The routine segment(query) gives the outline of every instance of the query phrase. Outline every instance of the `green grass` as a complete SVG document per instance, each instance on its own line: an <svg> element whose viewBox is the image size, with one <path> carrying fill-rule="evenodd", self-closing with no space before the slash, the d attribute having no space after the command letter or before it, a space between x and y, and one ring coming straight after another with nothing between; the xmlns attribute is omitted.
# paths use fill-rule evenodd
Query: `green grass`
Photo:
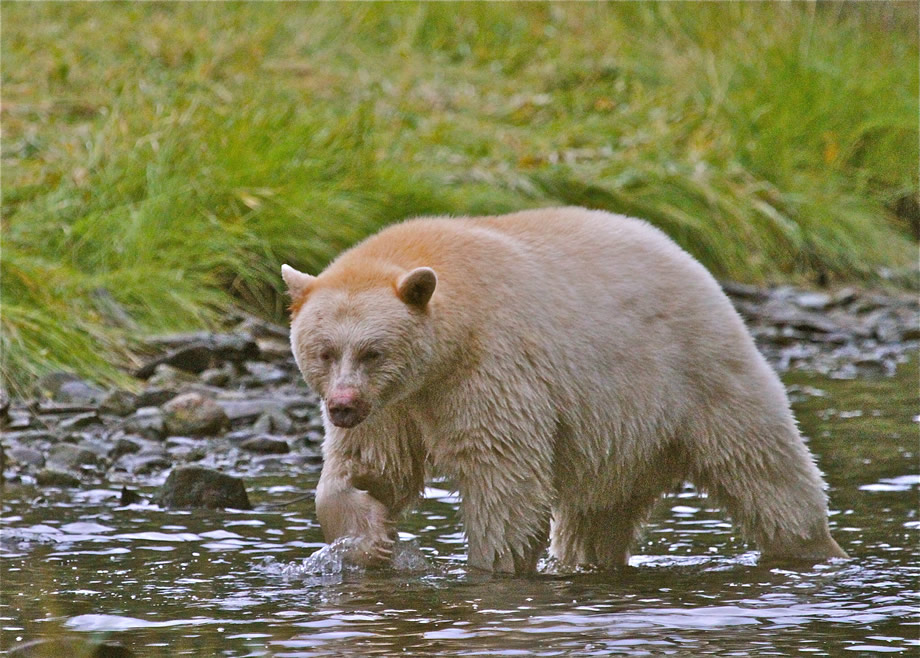
<svg viewBox="0 0 920 658"><path fill-rule="evenodd" d="M852 5L643 3L577 4L36 3L2 4L2 385L21 393L42 372L68 367L105 382L122 381L120 369L134 362L138 340L147 334L214 324L232 304L282 318L281 261L315 273L338 251L390 221L427 213L494 213L534 206L579 204L642 216L663 228L718 276L756 282L871 279L880 267L902 267L915 257L907 222L892 210L917 199L918 136L917 9L915 3Z"/></svg>

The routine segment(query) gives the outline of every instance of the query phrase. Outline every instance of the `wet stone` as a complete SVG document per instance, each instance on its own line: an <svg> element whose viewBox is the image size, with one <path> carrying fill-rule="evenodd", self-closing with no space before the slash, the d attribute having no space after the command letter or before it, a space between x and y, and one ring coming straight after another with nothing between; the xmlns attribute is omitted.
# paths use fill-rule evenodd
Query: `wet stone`
<svg viewBox="0 0 920 658"><path fill-rule="evenodd" d="M193 345L170 352L166 355L144 365L135 372L135 376L144 379L149 378L165 366L171 369L175 369L188 373L198 373L210 367L213 361L212 353L208 348L202 345Z"/></svg>
<svg viewBox="0 0 920 658"><path fill-rule="evenodd" d="M126 418L122 425L122 429L127 432L151 439L160 439L164 436L166 432L163 414L159 408L153 407L140 407L133 415Z"/></svg>
<svg viewBox="0 0 920 658"><path fill-rule="evenodd" d="M119 643L108 641L89 640L81 638L54 638L52 639L41 639L28 641L14 646L9 651L10 657L25 658L69 657L76 658L131 658L137 654Z"/></svg>
<svg viewBox="0 0 920 658"><path fill-rule="evenodd" d="M262 454L285 454L290 452L290 446L286 441L273 437L265 435L261 435L248 439L240 444L240 448L250 452Z"/></svg>
<svg viewBox="0 0 920 658"><path fill-rule="evenodd" d="M254 420L259 417L262 413L272 409L277 409L279 406L275 400L270 398L251 398L249 399L218 399L217 402L223 409L226 415L232 422L250 420Z"/></svg>
<svg viewBox="0 0 920 658"><path fill-rule="evenodd" d="M720 284L725 293L730 297L735 298L760 301L766 298L767 294L764 290L756 286L728 281L721 281Z"/></svg>
<svg viewBox="0 0 920 658"><path fill-rule="evenodd" d="M218 368L210 368L201 372L199 376L202 382L212 386L222 387L228 385L234 377L235 372L233 367L228 364Z"/></svg>
<svg viewBox="0 0 920 658"><path fill-rule="evenodd" d="M178 393L176 389L168 388L150 387L138 394L136 402L138 409L146 407L158 407L175 397Z"/></svg>
<svg viewBox="0 0 920 658"><path fill-rule="evenodd" d="M58 435L46 430L36 429L34 430L28 430L12 432L3 432L4 439L10 442L31 443L46 441L58 441Z"/></svg>
<svg viewBox="0 0 920 658"><path fill-rule="evenodd" d="M96 438L91 436L82 438L77 445L77 447L92 451L100 459L106 459L111 455L115 447L113 443L106 441L99 440Z"/></svg>
<svg viewBox="0 0 920 658"><path fill-rule="evenodd" d="M831 303L832 299L830 295L819 292L808 292L797 295L794 299L795 304L801 308L811 310L825 310Z"/></svg>
<svg viewBox="0 0 920 658"><path fill-rule="evenodd" d="M173 470L157 494L155 499L159 504L169 508L216 508L252 509L243 482L238 478L210 469L194 466L185 466Z"/></svg>
<svg viewBox="0 0 920 658"><path fill-rule="evenodd" d="M3 426L5 429L18 430L25 430L32 426L33 421L31 413L26 410L19 409L21 410L11 410L8 414L7 418Z"/></svg>
<svg viewBox="0 0 920 658"><path fill-rule="evenodd" d="M122 417L127 416L134 412L138 407L138 397L129 391L119 390L110 391L101 401L99 408L100 413L108 414Z"/></svg>
<svg viewBox="0 0 920 658"><path fill-rule="evenodd" d="M8 460L14 463L41 468L45 463L45 459L41 452L27 447L15 446L8 449L6 453Z"/></svg>
<svg viewBox="0 0 920 658"><path fill-rule="evenodd" d="M160 345L171 345L176 347L166 354L147 363L136 371L136 376L145 379L151 377L159 367L164 365L190 373L198 373L224 362L240 362L259 357L259 347L251 337L239 334L216 334L196 333L194 334L183 334L155 339Z"/></svg>
<svg viewBox="0 0 920 658"><path fill-rule="evenodd" d="M257 433L262 433L289 434L293 428L293 422L289 416L280 409L271 409L262 413L253 425L253 431Z"/></svg>
<svg viewBox="0 0 920 658"><path fill-rule="evenodd" d="M238 446L255 435L254 431L250 429L241 429L226 433L223 438L227 440L232 445L236 445Z"/></svg>
<svg viewBox="0 0 920 658"><path fill-rule="evenodd" d="M117 460L124 455L129 454L136 454L142 450L142 445L138 440L127 437L119 437L116 442L110 455L112 459Z"/></svg>
<svg viewBox="0 0 920 658"><path fill-rule="evenodd" d="M257 338L257 344L262 358L269 361L284 361L293 360L293 357L289 340L280 337L268 336L270 337Z"/></svg>
<svg viewBox="0 0 920 658"><path fill-rule="evenodd" d="M47 468L39 471L36 475L36 483L41 486L78 487L82 484L79 478L70 473L51 468Z"/></svg>
<svg viewBox="0 0 920 658"><path fill-rule="evenodd" d="M244 365L246 371L254 382L264 386L281 382L288 378L288 374L283 370L270 364L256 361L247 361Z"/></svg>
<svg viewBox="0 0 920 658"><path fill-rule="evenodd" d="M189 384L196 383L199 379L194 375L166 364L162 364L157 366L153 374L149 379L149 384L154 387L165 388L180 389Z"/></svg>
<svg viewBox="0 0 920 658"><path fill-rule="evenodd" d="M73 416L64 420L58 425L58 429L62 431L72 431L100 424L100 418L96 412L89 412Z"/></svg>
<svg viewBox="0 0 920 658"><path fill-rule="evenodd" d="M178 396L163 406L165 428L169 433L177 435L205 436L217 434L229 426L229 419L223 408L213 399L199 393L191 392Z"/></svg>
<svg viewBox="0 0 920 658"><path fill-rule="evenodd" d="M60 443L53 446L48 453L47 460L49 466L53 466L61 470L72 470L77 471L82 467L88 465L92 466L97 464L99 460L98 455L88 448L67 443Z"/></svg>
<svg viewBox="0 0 920 658"><path fill-rule="evenodd" d="M96 404L106 395L103 390L85 381L73 373L63 372L55 372L40 378L36 384L36 391L39 396L63 403L84 404Z"/></svg>
<svg viewBox="0 0 920 658"><path fill-rule="evenodd" d="M889 363L887 359L870 357L871 358L861 358L852 363L856 376L860 377L875 378L885 377L893 374L895 367L894 363Z"/></svg>
<svg viewBox="0 0 920 658"><path fill-rule="evenodd" d="M139 475L143 475L158 472L170 468L173 464L172 460L165 454L160 454L142 453L131 457L132 462L128 470L132 473Z"/></svg>

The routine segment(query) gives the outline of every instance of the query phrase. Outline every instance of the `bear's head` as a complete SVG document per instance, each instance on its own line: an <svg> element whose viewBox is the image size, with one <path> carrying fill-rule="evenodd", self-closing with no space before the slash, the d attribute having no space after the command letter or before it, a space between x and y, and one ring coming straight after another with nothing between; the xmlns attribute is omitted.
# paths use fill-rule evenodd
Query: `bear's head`
<svg viewBox="0 0 920 658"><path fill-rule="evenodd" d="M387 269L371 273L328 271L314 277L283 264L282 273L292 299L291 343L295 360L307 384L322 397L328 419L338 427L351 428L362 422L377 408L417 390L420 386L430 347L432 330L429 305L437 284L436 272L427 267L419 267L406 272Z"/></svg>

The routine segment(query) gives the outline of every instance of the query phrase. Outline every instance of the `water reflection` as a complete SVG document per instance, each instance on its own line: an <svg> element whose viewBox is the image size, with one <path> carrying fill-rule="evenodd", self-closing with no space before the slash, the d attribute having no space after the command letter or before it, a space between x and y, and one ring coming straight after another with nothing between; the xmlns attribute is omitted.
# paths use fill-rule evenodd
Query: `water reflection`
<svg viewBox="0 0 920 658"><path fill-rule="evenodd" d="M544 562L544 574L528 578L487 577L467 572L456 497L443 482L428 487L425 504L402 524L395 569L372 571L344 567L338 547L325 547L309 501L290 507L242 512L174 512L147 503L120 507L117 490L55 491L10 485L3 491L0 560L0 648L22 640L71 634L118 639L141 655L389 655L393 654L618 655L791 654L834 655L884 653L917 654L918 494L917 451L913 367L896 379L870 383L821 381L796 373L798 416L831 486L833 533L853 558L809 567L761 565L721 513L689 486L661 503L630 566L611 572L560 572ZM278 470L247 476L254 503L282 502L312 489L317 472Z"/></svg>

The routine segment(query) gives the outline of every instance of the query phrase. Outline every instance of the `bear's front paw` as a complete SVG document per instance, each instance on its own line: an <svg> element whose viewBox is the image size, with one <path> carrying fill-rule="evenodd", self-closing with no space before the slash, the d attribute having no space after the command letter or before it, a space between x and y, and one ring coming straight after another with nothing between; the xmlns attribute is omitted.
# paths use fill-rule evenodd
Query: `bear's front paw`
<svg viewBox="0 0 920 658"><path fill-rule="evenodd" d="M365 568L382 567L389 565L392 559L393 552L394 540L387 536L379 536L373 538L365 537L356 542L349 554L349 559L354 563Z"/></svg>

